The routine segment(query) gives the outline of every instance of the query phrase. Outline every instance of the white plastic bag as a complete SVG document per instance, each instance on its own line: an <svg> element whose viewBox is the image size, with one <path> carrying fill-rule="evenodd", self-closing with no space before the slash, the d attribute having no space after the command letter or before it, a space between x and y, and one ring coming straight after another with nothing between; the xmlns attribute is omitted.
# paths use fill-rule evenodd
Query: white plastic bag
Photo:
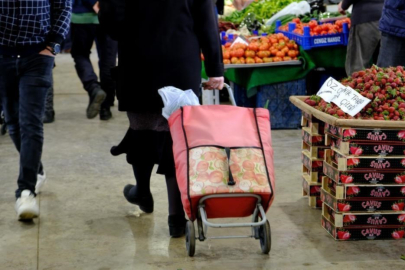
<svg viewBox="0 0 405 270"><path fill-rule="evenodd" d="M162 99L164 104L164 108L162 110L162 114L167 120L171 114L182 106L193 105L200 105L198 98L192 90L188 90L184 91L174 87L170 86L169 87L165 87L158 90L158 92Z"/></svg>
<svg viewBox="0 0 405 270"><path fill-rule="evenodd" d="M295 2L290 4L280 11L271 17L266 23L267 26L270 26L275 21L279 18L285 15L291 14L296 16L301 15L308 13L310 13L310 6L308 2L306 1L302 1L298 3Z"/></svg>

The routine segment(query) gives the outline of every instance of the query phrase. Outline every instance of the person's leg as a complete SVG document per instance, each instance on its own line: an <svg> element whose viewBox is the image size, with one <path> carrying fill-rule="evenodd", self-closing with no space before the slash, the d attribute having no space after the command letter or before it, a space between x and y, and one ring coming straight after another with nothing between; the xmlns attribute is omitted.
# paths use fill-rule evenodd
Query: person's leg
<svg viewBox="0 0 405 270"><path fill-rule="evenodd" d="M72 44L71 54L75 62L75 68L84 88L89 93L89 104L86 111L88 119L96 117L99 112L101 104L105 100L106 94L101 88L96 74L95 73L90 58L91 50L96 34L96 29L97 25L93 24L71 24Z"/></svg>
<svg viewBox="0 0 405 270"><path fill-rule="evenodd" d="M168 203L169 207L168 208L169 214L168 218L169 232L172 237L180 237L185 234L185 227L186 223L185 214L182 203L181 199L181 195L179 189L176 178L175 176L169 176L165 175L166 181L168 197Z"/></svg>
<svg viewBox="0 0 405 270"><path fill-rule="evenodd" d="M96 42L98 50L99 58L100 77L101 87L107 94L107 96L101 107L100 116L100 120L107 120L112 117L111 113L110 108L114 102L116 85L111 75L111 69L116 66L118 45L116 41L112 40L103 30L104 29L98 26L97 33Z"/></svg>
<svg viewBox="0 0 405 270"><path fill-rule="evenodd" d="M348 76L351 76L352 73L370 67L370 62L372 58L374 52L378 46L381 38L380 32L378 28L378 21L370 22L353 26L350 30L349 43L347 47L347 52L345 69Z"/></svg>
<svg viewBox="0 0 405 270"><path fill-rule="evenodd" d="M50 78L52 79L51 86L48 90L47 93L46 99L45 112L43 120L43 123L50 123L54 122L55 115L54 106L54 95L53 80L53 76Z"/></svg>
<svg viewBox="0 0 405 270"><path fill-rule="evenodd" d="M22 58L20 62L18 75L19 77L19 119L21 138L20 161L20 173L18 181L18 188L16 191L16 197L19 197L22 191L27 189L35 194L35 188L37 181L37 175L42 169L41 159L43 143L43 124L42 120L45 109L45 101L48 90L52 84L52 70L54 63L54 57L37 54L26 58Z"/></svg>
<svg viewBox="0 0 405 270"><path fill-rule="evenodd" d="M141 210L147 213L152 213L154 208L154 203L152 195L150 189L150 180L152 172L154 165L153 161L144 160L146 161L132 164L134 174L136 181L136 185L129 185L125 186L123 193L128 202L135 204L139 206Z"/></svg>
<svg viewBox="0 0 405 270"><path fill-rule="evenodd" d="M382 32L380 52L377 63L378 67L401 66L405 66L405 38L401 38Z"/></svg>

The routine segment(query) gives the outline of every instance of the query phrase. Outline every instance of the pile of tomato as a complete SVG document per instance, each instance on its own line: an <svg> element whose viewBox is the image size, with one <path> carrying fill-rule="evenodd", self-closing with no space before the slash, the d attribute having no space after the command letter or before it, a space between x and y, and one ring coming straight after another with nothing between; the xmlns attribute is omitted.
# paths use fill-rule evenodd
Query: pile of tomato
<svg viewBox="0 0 405 270"><path fill-rule="evenodd" d="M286 61L296 60L299 55L299 49L295 41L287 39L283 34L279 33L263 37L251 38L248 45L240 43L233 44L227 43L222 47L223 53L223 64L245 64L266 63Z"/></svg>
<svg viewBox="0 0 405 270"><path fill-rule="evenodd" d="M296 28L292 32L299 35L304 35L304 27L308 26L310 30L310 35L313 36L325 35L341 33L343 32L343 24L347 22L349 29L351 24L350 18L348 18L337 20L332 24L333 23L327 23L319 24L316 20L312 20L308 23L302 23L300 19L299 18L295 18L292 22L296 24ZM279 30L284 31L288 31L288 24L280 27L279 26Z"/></svg>

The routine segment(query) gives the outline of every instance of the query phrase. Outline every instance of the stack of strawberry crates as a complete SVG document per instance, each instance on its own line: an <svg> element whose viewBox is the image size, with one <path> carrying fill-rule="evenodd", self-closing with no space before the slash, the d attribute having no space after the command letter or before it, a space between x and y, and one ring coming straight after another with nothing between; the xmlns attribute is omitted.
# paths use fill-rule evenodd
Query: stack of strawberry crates
<svg viewBox="0 0 405 270"><path fill-rule="evenodd" d="M405 130L395 129L347 128L325 124L325 143L332 148L325 151L323 166L323 173L321 195L321 199L323 203L321 224L335 239L342 240L403 239L405 230L405 213L404 209L405 189Z"/></svg>
<svg viewBox="0 0 405 270"><path fill-rule="evenodd" d="M302 126L302 148L301 159L303 164L302 167L302 179L303 195L308 197L310 207L321 209L322 207L322 202L320 197L323 174L323 163L325 150L330 149L330 146L325 146L325 124L326 123L303 111L301 124Z"/></svg>

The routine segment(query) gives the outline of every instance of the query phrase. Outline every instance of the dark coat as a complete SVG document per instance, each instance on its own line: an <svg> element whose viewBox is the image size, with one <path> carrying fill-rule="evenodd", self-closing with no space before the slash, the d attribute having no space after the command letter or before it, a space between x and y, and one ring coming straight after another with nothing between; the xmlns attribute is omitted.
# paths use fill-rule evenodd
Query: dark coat
<svg viewBox="0 0 405 270"><path fill-rule="evenodd" d="M218 32L217 19L214 13L214 6L212 0L158 0L136 1L112 0L100 0L100 22L119 42L119 65L116 73L118 77L117 84L117 95L119 102L119 110L123 111L144 112L161 112L163 104L157 90L166 86L173 86L184 90L191 89L198 93L201 80L201 68L200 51L204 52L206 70L208 77L218 77L223 75L222 52ZM122 13L125 13L125 21L122 20Z"/></svg>
<svg viewBox="0 0 405 270"><path fill-rule="evenodd" d="M379 27L381 31L395 36L405 38L405 0L386 0L384 4L383 11Z"/></svg>

